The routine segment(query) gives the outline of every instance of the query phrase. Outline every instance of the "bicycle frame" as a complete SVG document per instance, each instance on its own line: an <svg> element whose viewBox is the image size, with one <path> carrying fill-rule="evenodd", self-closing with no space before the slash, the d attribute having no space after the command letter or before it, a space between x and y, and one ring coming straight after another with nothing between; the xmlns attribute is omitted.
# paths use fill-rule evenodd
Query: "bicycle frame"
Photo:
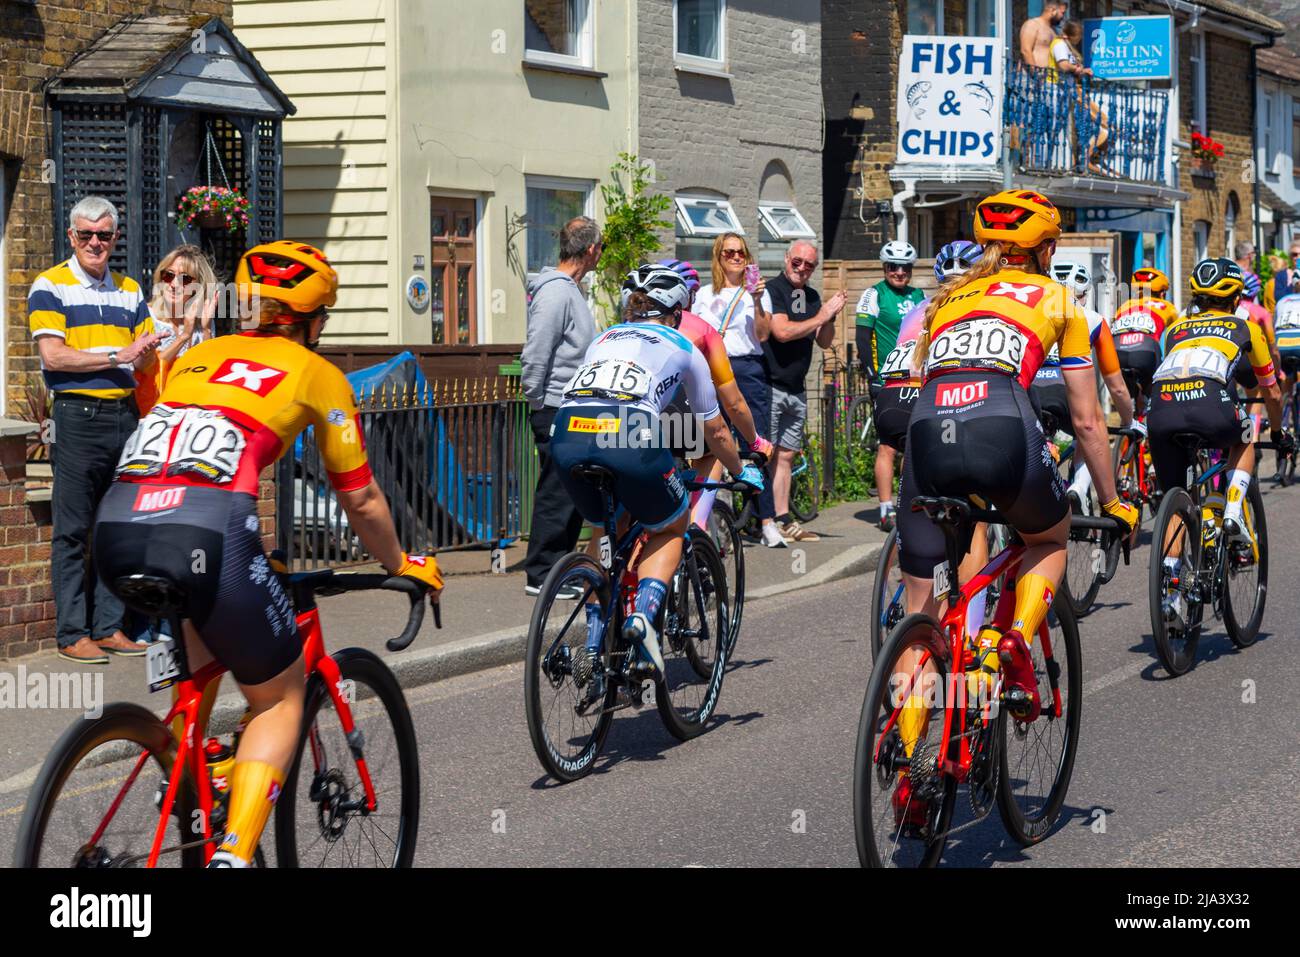
<svg viewBox="0 0 1300 957"><path fill-rule="evenodd" d="M205 730L197 726L205 691L226 672L226 668L214 659L190 676L184 664L184 639L176 638L178 651L181 657L183 677L176 684L175 701L163 721L175 729L179 721L176 752L146 866L152 868L157 865L183 774L188 772L195 785L201 814L205 865L215 852L211 821L214 803L212 783L198 735ZM325 653L319 611L315 606L295 617L304 640L303 653L307 677L317 673L322 679L349 740L356 731L352 713L340 687L341 676L337 663ZM128 792L151 755L144 750L88 843L98 844ZM353 753L365 791L367 808L373 812L378 807L374 787L364 756ZM318 763L321 758L320 743L313 728L310 740L313 757ZM176 635L184 635L179 627L173 627Z"/></svg>

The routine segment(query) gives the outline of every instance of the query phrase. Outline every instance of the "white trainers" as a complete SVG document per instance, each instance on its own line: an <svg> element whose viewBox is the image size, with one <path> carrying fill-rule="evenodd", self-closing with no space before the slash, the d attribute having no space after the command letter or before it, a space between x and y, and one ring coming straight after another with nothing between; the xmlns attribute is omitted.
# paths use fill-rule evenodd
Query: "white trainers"
<svg viewBox="0 0 1300 957"><path fill-rule="evenodd" d="M645 613L636 612L627 619L624 625L624 637L631 644L640 648L645 659L652 663L660 676L664 675L664 663L660 649L657 632Z"/></svg>
<svg viewBox="0 0 1300 957"><path fill-rule="evenodd" d="M787 547L784 539L774 522L762 524L761 538L762 542L766 547L773 548L783 548Z"/></svg>

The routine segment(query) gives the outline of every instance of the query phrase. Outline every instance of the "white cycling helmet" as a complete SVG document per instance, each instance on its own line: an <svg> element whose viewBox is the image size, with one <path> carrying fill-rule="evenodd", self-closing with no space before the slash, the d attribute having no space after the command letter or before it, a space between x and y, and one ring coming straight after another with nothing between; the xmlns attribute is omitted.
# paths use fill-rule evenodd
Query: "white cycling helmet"
<svg viewBox="0 0 1300 957"><path fill-rule="evenodd" d="M645 264L629 273L621 289L621 307L625 310L632 292L644 292L660 309L646 316L667 316L679 308L686 308L690 297L686 282L680 274L673 269L657 264Z"/></svg>
<svg viewBox="0 0 1300 957"><path fill-rule="evenodd" d="M1055 281L1065 286L1077 295L1083 295L1089 290L1092 284L1092 278L1089 270L1085 264L1066 261L1052 263L1050 270L1050 274Z"/></svg>
<svg viewBox="0 0 1300 957"><path fill-rule="evenodd" d="M914 247L906 241L895 240L887 243L882 247L880 254L880 262L888 264L897 264L910 265L914 264L917 258L917 253Z"/></svg>

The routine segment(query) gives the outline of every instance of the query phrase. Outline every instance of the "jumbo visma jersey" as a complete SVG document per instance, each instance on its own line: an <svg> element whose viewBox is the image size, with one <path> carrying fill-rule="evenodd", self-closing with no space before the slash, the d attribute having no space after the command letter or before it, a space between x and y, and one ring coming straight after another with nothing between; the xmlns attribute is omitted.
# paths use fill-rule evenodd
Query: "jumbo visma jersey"
<svg viewBox="0 0 1300 957"><path fill-rule="evenodd" d="M1275 374L1268 346L1262 331L1255 323L1233 314L1216 310L1208 310L1179 320L1166 330L1164 341L1165 358L1152 378L1157 381L1209 378L1226 385L1235 378L1247 387L1268 387L1275 383ZM1249 368L1242 366L1243 359L1249 361Z"/></svg>
<svg viewBox="0 0 1300 957"><path fill-rule="evenodd" d="M949 297L931 321L925 368L926 379L956 371L993 371L1013 377L1026 389L1054 345L1059 347L1060 365L1065 370L1092 367L1090 327L1087 315L1067 289L1048 277L1011 269L971 282Z"/></svg>
<svg viewBox="0 0 1300 957"><path fill-rule="evenodd" d="M324 358L281 336L249 334L219 337L188 349L173 367L159 401L128 440L118 465L118 480L172 486L201 485L256 495L261 470L279 458L304 429L311 427L331 484L339 491L351 491L367 486L371 478L355 394L343 373Z"/></svg>

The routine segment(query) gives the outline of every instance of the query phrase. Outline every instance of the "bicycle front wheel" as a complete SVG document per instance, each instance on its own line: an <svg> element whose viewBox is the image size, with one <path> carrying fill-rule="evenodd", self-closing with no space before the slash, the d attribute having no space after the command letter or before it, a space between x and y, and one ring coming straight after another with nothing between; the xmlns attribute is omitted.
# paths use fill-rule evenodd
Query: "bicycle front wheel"
<svg viewBox="0 0 1300 957"><path fill-rule="evenodd" d="M1041 633L1030 646L1043 710L1032 724L1016 720L1004 706L999 708L997 737L1000 742L998 801L1000 814L1009 835L1026 847L1044 839L1058 818L1066 796L1078 748L1082 695L1082 667L1080 643L1075 616L1068 602L1055 602L1047 622L1046 641Z"/></svg>
<svg viewBox="0 0 1300 957"><path fill-rule="evenodd" d="M339 693L350 709L355 728L351 735L345 731L333 698L320 674L312 675L308 682L303 724L293 763L276 810L277 866L405 868L412 865L418 830L419 806L418 750L408 705L394 674L376 655L363 649L348 648L332 655L341 675ZM375 806L370 808L364 782L366 775L373 784Z"/></svg>
<svg viewBox="0 0 1300 957"><path fill-rule="evenodd" d="M744 608L745 564L743 544L734 511L728 502L716 500L709 518L709 534L719 553L727 583L727 591L731 604L731 614L727 644L728 658L732 654L738 637Z"/></svg>
<svg viewBox="0 0 1300 957"><path fill-rule="evenodd" d="M50 752L28 796L19 827L14 856L15 867L100 868L146 865L160 818L161 799L173 768L176 744L169 729L151 712L133 703L108 704L100 717L80 719L66 730ZM202 826L195 835L193 827L199 822L197 796L188 773L180 781L158 866L203 867Z"/></svg>
<svg viewBox="0 0 1300 957"><path fill-rule="evenodd" d="M1082 617L1090 611L1095 602L1108 570L1112 551L1117 555L1120 545L1117 537L1095 529L1071 529L1067 545L1066 594L1076 617ZM1072 514L1096 517L1101 514L1095 491L1090 483L1082 500L1071 500Z"/></svg>
<svg viewBox="0 0 1300 957"><path fill-rule="evenodd" d="M679 740L687 740L700 734L716 708L725 669L730 616L725 576L720 559L711 539L700 529L691 526L682 566L674 577L665 606L664 622L660 638L665 671L654 687L656 703L667 730Z"/></svg>
<svg viewBox="0 0 1300 957"><path fill-rule="evenodd" d="M885 638L905 615L905 604L902 575L898 559L898 535L896 527L889 532L879 554L872 594L870 629L872 660L878 660Z"/></svg>
<svg viewBox="0 0 1300 957"><path fill-rule="evenodd" d="M1203 550L1200 509L1185 489L1173 488L1164 494L1153 528L1149 572L1149 600L1154 643L1159 660L1169 674L1176 677L1186 673L1194 664L1200 635L1203 607L1196 587L1202 562ZM1180 558L1178 582L1174 583L1173 574L1165 559ZM1170 617L1166 619L1166 599L1171 600ZM1176 605L1182 605L1182 621L1178 620Z"/></svg>
<svg viewBox="0 0 1300 957"><path fill-rule="evenodd" d="M941 771L945 711L952 707L947 644L934 619L919 613L904 617L886 641L874 665L864 700L857 734L854 764L854 821L859 862L864 867L934 867L940 861L956 799L956 778Z"/></svg>
<svg viewBox="0 0 1300 957"><path fill-rule="evenodd" d="M1250 484L1243 506L1243 518L1250 536L1249 544L1232 543L1228 545L1225 572L1224 616L1225 628L1229 637L1238 648L1245 648L1255 643L1264 614L1267 591L1268 563L1267 523L1257 477Z"/></svg>

